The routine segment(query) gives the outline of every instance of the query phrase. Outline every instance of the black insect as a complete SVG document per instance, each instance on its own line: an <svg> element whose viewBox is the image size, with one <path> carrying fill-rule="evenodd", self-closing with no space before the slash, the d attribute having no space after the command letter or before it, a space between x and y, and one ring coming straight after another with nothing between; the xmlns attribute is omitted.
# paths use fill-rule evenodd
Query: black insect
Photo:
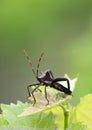
<svg viewBox="0 0 92 130"><path fill-rule="evenodd" d="M47 86L49 86L60 91L66 93L64 94L71 95L72 93L72 91L70 89L70 84L68 79L63 77L61 78L62 77L58 78L54 78L53 74L51 70L47 70L44 72L39 76L39 72L38 74L39 70L39 68L41 60L44 54L45 53L41 53L40 57L37 64L37 68L36 73L33 67L30 59L26 51L24 49L24 53L30 65L36 79L37 79L38 83L34 84L31 84L27 86L27 90L28 90L29 97L32 96L34 100L33 106L36 102L36 99L34 95L34 92L38 89L40 89L38 88L42 85L43 87L44 85L45 97L47 101L47 106L49 103L49 101L47 95L47 91L46 90ZM67 83L67 88L63 86L63 85L58 82L61 81L66 81ZM31 87L34 86L36 87L30 92L30 87Z"/></svg>

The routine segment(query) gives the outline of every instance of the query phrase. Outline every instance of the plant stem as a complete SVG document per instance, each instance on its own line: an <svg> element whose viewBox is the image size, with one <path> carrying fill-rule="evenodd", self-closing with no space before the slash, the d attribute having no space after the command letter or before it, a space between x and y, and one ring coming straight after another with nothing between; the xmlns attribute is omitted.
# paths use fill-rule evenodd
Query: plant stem
<svg viewBox="0 0 92 130"><path fill-rule="evenodd" d="M59 105L62 107L64 114L64 130L66 130L68 127L68 122L69 114L69 110L62 105Z"/></svg>

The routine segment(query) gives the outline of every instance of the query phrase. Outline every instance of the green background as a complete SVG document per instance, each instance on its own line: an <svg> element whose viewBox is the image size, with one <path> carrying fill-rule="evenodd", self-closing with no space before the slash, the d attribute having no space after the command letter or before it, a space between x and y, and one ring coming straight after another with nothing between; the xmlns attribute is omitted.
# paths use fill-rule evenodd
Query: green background
<svg viewBox="0 0 92 130"><path fill-rule="evenodd" d="M28 1L20 0L14 0L16 1L9 0L0 1L0 102L6 103L15 102L18 100L26 101L27 94L27 90L26 85L37 82L32 73L23 53L23 50L26 49L31 57L33 65L36 67L38 57L41 52L45 53L44 57L41 63L40 70L44 71L47 69L51 69L56 77L62 77L66 72L70 78L75 78L79 73L78 81L76 85L76 88L73 95L73 103L76 104L79 100L79 98L88 93L92 93L92 68L91 70L92 62L92 22L92 0L76 0L78 1L70 0L49 0L43 1L39 0L26 0Z"/></svg>

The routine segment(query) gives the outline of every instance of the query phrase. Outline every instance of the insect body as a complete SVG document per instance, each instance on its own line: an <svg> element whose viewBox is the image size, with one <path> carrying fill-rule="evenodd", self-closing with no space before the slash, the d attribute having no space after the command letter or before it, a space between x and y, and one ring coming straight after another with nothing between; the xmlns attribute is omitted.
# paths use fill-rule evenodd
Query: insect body
<svg viewBox="0 0 92 130"><path fill-rule="evenodd" d="M68 95L71 95L72 93L72 91L70 89L70 84L68 79L63 77L64 78L59 77L61 78L54 78L53 74L51 70L47 70L44 72L39 76L39 70L40 62L44 54L42 52L38 61L36 73L33 67L30 59L26 51L24 49L24 53L30 65L36 79L37 79L38 83L34 84L31 84L27 86L27 90L28 90L29 97L32 96L34 100L34 104L33 105L36 103L36 99L34 95L34 92L38 89L39 91L39 88L41 85L44 86L45 97L47 101L47 106L49 103L49 101L47 95L46 87L49 86L53 88L58 90L59 91L63 92ZM67 87L69 88L64 87L63 85L59 83L61 81L66 81L67 83ZM30 87L31 87L34 86L36 87L30 92Z"/></svg>

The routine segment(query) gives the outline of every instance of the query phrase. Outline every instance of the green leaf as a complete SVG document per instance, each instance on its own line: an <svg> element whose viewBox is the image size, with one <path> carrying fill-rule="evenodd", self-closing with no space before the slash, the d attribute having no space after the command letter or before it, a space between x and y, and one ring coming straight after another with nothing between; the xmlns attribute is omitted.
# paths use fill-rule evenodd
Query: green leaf
<svg viewBox="0 0 92 130"><path fill-rule="evenodd" d="M34 122L37 129L38 128L40 129L38 130L42 129L47 130L51 130L55 129L56 125L55 124L55 118L52 112L48 112L50 113L44 113L40 115L38 120L36 121L38 122Z"/></svg>
<svg viewBox="0 0 92 130"><path fill-rule="evenodd" d="M71 126L65 130L88 130L88 127L82 123L80 122L72 124L71 125Z"/></svg>
<svg viewBox="0 0 92 130"><path fill-rule="evenodd" d="M17 126L32 128L34 130L41 130L39 129L48 130L46 129L51 130L55 129L56 125L55 124L55 118L52 112L42 112L42 113L40 112L33 115L25 116L21 117L17 116L22 112L23 112L23 110L27 108L29 105L30 104L26 103L25 104L19 101L18 102L17 104L4 105L6 104L1 104L2 114L2 115L7 122L8 122L8 127L6 128L11 127L12 130L14 126L15 127L19 127ZM4 124L3 124L4 126L6 125Z"/></svg>
<svg viewBox="0 0 92 130"><path fill-rule="evenodd" d="M48 87L47 90L47 96L49 100L50 105L46 105L47 102L45 98L44 92L41 93L38 91L35 92L34 95L36 98L37 103L33 106L31 105L33 104L23 103L19 101L15 104L11 103L10 105L2 104L1 103L2 114L2 118L3 116L5 121L2 121L5 123L1 123L4 129L5 127L6 129L5 125L9 126L6 128L14 129L12 128L16 129L18 127L26 129L24 128L28 127L26 128L31 128L33 130L42 130L40 129L47 130L52 130L58 128L58 130L64 129L64 116L63 109L59 106L65 104L66 104L67 101L71 99L71 96L67 96L62 93L57 91L58 90L53 89ZM73 81L73 85L74 87L75 80ZM33 96L29 97L32 98L32 97ZM32 102L32 99L31 100Z"/></svg>
<svg viewBox="0 0 92 130"><path fill-rule="evenodd" d="M55 117L55 118L54 121L55 119L55 123L57 126L57 130L64 130L64 114L63 110L60 106L56 106L56 107L50 109L47 111L52 111Z"/></svg>
<svg viewBox="0 0 92 130"><path fill-rule="evenodd" d="M83 99L82 97L79 104L76 108L75 115L75 121L80 122L82 122L86 124L87 126L88 124L88 130L92 130L92 94L90 94L86 95Z"/></svg>
<svg viewBox="0 0 92 130"><path fill-rule="evenodd" d="M0 130L32 130L32 128L24 127L20 126L22 127L18 127L14 126L13 127L9 126L2 126L1 128L0 126Z"/></svg>
<svg viewBox="0 0 92 130"><path fill-rule="evenodd" d="M4 118L2 114L0 116L0 126L7 125L8 125L8 121Z"/></svg>
<svg viewBox="0 0 92 130"><path fill-rule="evenodd" d="M7 120L9 124L17 124L19 120L18 119L17 117L19 113L20 114L28 105L27 103L23 104L22 102L18 101L17 104L15 104L11 103L10 105L2 104L1 103L1 108L3 112L2 113L2 114L6 120Z"/></svg>
<svg viewBox="0 0 92 130"><path fill-rule="evenodd" d="M61 100L59 99L60 100L56 102L49 105L43 104L36 104L33 106L31 105L25 109L22 113L18 115L19 117L31 115L37 114L37 113L51 110L53 107L53 109L60 105L65 103L72 98L70 97L72 96L68 96L65 98L61 98ZM43 99L42 98L42 100L43 100Z"/></svg>

